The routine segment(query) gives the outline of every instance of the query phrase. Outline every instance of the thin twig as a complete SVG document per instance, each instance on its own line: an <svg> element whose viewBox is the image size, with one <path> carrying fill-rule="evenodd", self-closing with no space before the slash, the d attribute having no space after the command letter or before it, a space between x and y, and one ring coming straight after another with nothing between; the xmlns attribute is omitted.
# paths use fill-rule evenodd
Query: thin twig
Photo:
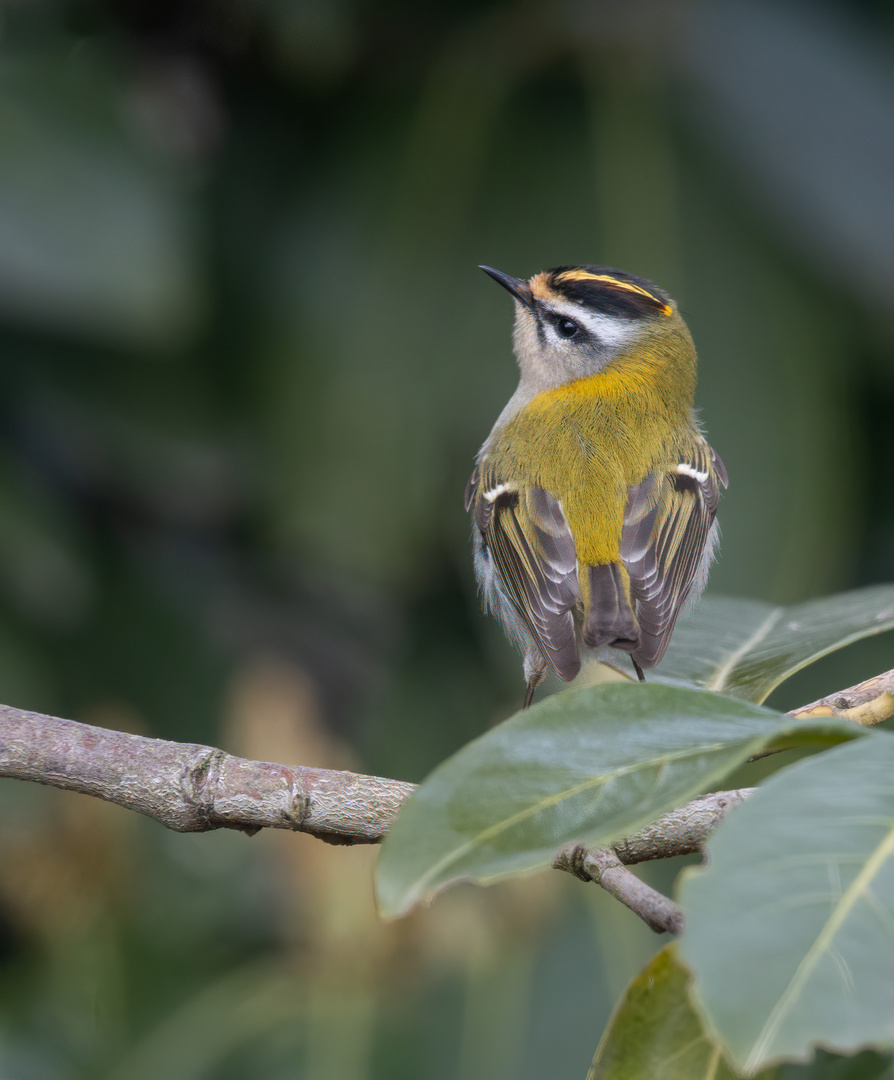
<svg viewBox="0 0 894 1080"><path fill-rule="evenodd" d="M612 849L588 850L583 844L563 848L552 863L555 868L566 870L583 880L597 883L642 919L657 933L666 932L679 935L683 926L683 914L681 909L670 899L649 886L626 868Z"/></svg>
<svg viewBox="0 0 894 1080"><path fill-rule="evenodd" d="M554 868L565 870L584 880L599 884L628 907L658 933L680 934L683 927L683 913L675 903L643 882L627 869L626 865L701 851L704 843L730 809L751 794L754 789L739 789L702 796L658 819L644 829L621 840L607 849L588 850L584 845L571 845L560 850L553 863Z"/></svg>
<svg viewBox="0 0 894 1080"><path fill-rule="evenodd" d="M851 687L790 711L788 715L800 719L831 717L847 720L865 726L874 726L894 716L894 668L879 675L863 681ZM754 755L748 761L753 762L790 750L792 746L781 745Z"/></svg>
<svg viewBox="0 0 894 1080"><path fill-rule="evenodd" d="M827 716L841 717L866 726L876 725L894 716L894 668L849 688L835 693L792 711L791 715L800 718Z"/></svg>

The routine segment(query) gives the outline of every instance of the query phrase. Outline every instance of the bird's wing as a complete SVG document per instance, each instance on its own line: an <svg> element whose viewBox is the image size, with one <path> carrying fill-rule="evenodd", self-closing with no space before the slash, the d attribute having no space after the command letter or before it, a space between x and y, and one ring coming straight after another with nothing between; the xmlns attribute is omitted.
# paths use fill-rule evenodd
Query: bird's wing
<svg viewBox="0 0 894 1080"><path fill-rule="evenodd" d="M727 476L721 458L701 439L676 465L652 474L629 490L620 547L621 558L629 574L631 599L635 605L640 634L638 646L632 652L633 658L643 667L653 667L662 658L679 614L691 592L696 596L704 586L713 546L713 528L721 484L726 488Z"/></svg>
<svg viewBox="0 0 894 1080"><path fill-rule="evenodd" d="M537 485L520 485L496 475L483 461L473 473L466 490L466 504L489 552L504 596L509 600L533 638L550 668L563 679L570 680L578 673L580 666L572 611L579 599L575 545L559 501Z"/></svg>

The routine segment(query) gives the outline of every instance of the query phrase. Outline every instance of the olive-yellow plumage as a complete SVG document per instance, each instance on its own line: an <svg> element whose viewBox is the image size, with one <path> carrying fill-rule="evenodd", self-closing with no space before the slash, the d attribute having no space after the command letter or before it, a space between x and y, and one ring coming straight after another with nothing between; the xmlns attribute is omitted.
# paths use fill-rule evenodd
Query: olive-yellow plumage
<svg viewBox="0 0 894 1080"><path fill-rule="evenodd" d="M519 386L482 447L465 498L474 520L476 572L487 602L523 650L528 705L538 682L548 668L567 681L579 672L581 649L617 648L630 654L638 674L661 660L680 610L703 590L716 539L715 516L720 484L727 485L723 464L702 437L693 413L697 355L688 330L673 301L649 281L609 267L562 267L522 280L482 267L516 297L515 348L521 374Z"/></svg>

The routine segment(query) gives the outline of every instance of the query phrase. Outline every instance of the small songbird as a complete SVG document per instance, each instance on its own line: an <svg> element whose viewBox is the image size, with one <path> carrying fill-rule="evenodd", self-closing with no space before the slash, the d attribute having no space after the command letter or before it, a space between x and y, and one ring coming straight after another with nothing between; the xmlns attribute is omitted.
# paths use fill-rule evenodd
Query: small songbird
<svg viewBox="0 0 894 1080"><path fill-rule="evenodd" d="M484 266L480 267L515 297L514 347L520 370L520 383L481 448L464 500L472 516L475 570L486 604L523 651L527 706L547 669L569 682L579 673L583 648L606 660L610 647L629 654L638 677L662 659L680 611L694 603L705 587L718 536L715 520L720 485L728 485L724 464L702 436L693 408L697 362L692 337L673 300L648 280L606 266L562 266L523 280Z"/></svg>

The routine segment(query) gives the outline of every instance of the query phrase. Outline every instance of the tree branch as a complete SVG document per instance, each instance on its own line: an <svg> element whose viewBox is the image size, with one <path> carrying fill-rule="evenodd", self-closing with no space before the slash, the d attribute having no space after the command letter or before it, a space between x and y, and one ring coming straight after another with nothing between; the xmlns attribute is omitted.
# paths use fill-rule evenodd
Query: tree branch
<svg viewBox="0 0 894 1080"><path fill-rule="evenodd" d="M414 784L342 771L255 761L236 757L209 746L171 742L96 727L0 705L0 777L12 777L91 795L143 814L174 830L184 832L231 828L253 833L266 826L304 832L334 844L379 843ZM683 917L675 904L639 880L626 865L698 851L731 807L749 795L751 788L703 795L608 849L591 851L579 845L560 850L553 865L604 887L659 932L679 933ZM792 712L793 717L839 715L863 724L875 724L894 715L894 669Z"/></svg>
<svg viewBox="0 0 894 1080"><path fill-rule="evenodd" d="M381 840L414 784L328 769L284 765L239 758L208 746L171 742L101 728L0 705L0 774L91 795L139 812L176 831L190 832L229 828L253 833L265 826L305 832L334 844L376 843Z"/></svg>

